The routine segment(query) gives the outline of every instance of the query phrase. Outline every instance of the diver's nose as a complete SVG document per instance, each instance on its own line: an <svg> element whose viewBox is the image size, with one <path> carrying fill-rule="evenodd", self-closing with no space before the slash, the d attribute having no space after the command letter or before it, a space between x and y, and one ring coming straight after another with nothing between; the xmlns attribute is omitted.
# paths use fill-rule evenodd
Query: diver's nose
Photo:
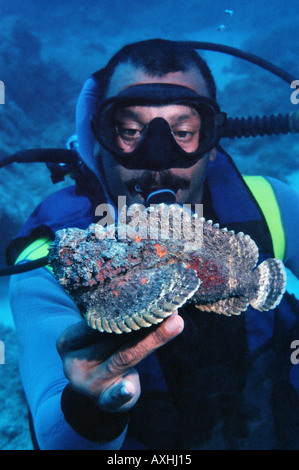
<svg viewBox="0 0 299 470"><path fill-rule="evenodd" d="M149 170L160 171L173 167L173 163L172 152L174 152L171 132L167 122L164 118L156 117L149 123L146 138L146 144L142 150L144 151L143 156L148 161L146 166Z"/></svg>

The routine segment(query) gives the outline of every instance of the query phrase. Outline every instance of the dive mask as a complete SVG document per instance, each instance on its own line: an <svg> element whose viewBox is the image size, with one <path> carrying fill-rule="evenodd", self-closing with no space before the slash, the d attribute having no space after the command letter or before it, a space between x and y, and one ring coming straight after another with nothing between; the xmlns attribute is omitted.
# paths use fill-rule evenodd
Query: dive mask
<svg viewBox="0 0 299 470"><path fill-rule="evenodd" d="M135 85L122 91L117 96L105 100L100 106L97 113L92 117L91 124L95 137L102 147L110 152L125 168L136 169L161 170L171 168L187 168L193 165L218 143L226 116L215 102L208 98L199 95L194 91L184 86L160 83ZM159 107L168 105L181 105L190 109L190 113L193 117L191 132L183 126L178 125L172 126L163 117L156 117L146 124L140 123L127 126L122 123L122 116L130 112L130 107L140 106L144 107L149 106ZM188 145L188 139L196 139L192 146Z"/></svg>

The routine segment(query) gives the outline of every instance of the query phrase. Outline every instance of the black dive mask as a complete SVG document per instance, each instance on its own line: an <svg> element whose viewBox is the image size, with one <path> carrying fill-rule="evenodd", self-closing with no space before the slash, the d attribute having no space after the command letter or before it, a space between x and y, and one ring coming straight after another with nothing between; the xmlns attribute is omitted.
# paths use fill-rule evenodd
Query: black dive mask
<svg viewBox="0 0 299 470"><path fill-rule="evenodd" d="M194 91L184 86L160 83L135 85L122 91L115 97L105 100L101 105L96 115L92 117L91 123L94 134L100 145L114 155L123 166L132 169L162 170L172 168L186 168L195 164L200 158L217 144L221 136L221 129L225 121L225 113L221 112L219 106L207 97L200 96ZM123 109L134 106L164 106L176 104L190 107L190 114L194 116L192 131L196 131L193 136L178 125L177 130L173 130L165 119L161 117L156 117L145 125L139 124L137 130L135 125L123 129L119 123L119 116ZM196 142L190 152L184 142L189 135Z"/></svg>

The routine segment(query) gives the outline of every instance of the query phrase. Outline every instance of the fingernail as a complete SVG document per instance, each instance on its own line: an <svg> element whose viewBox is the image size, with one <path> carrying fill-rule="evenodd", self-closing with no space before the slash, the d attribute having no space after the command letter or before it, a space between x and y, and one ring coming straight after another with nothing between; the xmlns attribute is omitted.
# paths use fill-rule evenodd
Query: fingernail
<svg viewBox="0 0 299 470"><path fill-rule="evenodd" d="M123 383L120 388L119 390L119 394L124 397L127 396L133 396L133 394L134 394L132 390L130 390L130 388L127 383Z"/></svg>
<svg viewBox="0 0 299 470"><path fill-rule="evenodd" d="M175 314L168 318L166 324L165 323L166 330L170 333L178 332L182 331L183 327L183 320L179 315Z"/></svg>

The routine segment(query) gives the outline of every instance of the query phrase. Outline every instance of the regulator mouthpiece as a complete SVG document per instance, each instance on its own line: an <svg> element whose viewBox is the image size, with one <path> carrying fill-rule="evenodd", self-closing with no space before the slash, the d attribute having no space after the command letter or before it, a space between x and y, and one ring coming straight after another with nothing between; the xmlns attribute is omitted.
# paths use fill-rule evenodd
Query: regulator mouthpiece
<svg viewBox="0 0 299 470"><path fill-rule="evenodd" d="M176 197L175 192L169 189L162 189L160 190L154 191L147 196L146 203L148 207L152 204L158 204L162 203L169 204L174 204L176 201Z"/></svg>

